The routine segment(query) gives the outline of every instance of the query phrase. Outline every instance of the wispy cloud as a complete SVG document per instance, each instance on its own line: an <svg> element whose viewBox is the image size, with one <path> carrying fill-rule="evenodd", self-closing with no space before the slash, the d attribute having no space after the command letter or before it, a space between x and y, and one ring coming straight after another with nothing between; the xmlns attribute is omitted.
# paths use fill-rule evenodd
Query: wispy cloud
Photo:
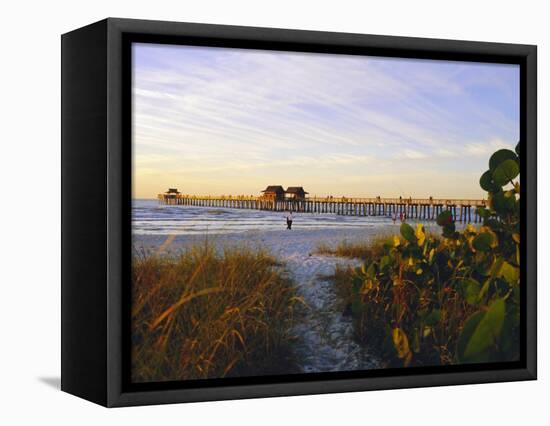
<svg viewBox="0 0 550 426"><path fill-rule="evenodd" d="M476 178L486 167L488 157L494 149L514 145L519 136L519 70L516 66L380 58L161 45L135 44L134 49L134 117L133 126L135 165L134 196L149 197L169 186L178 186L186 193L225 192L257 193L266 184L305 185L318 194L336 192L341 181L341 192L350 195L395 195L408 190L418 196L425 194L441 195L439 182L454 182L450 192L458 197L480 195Z"/></svg>

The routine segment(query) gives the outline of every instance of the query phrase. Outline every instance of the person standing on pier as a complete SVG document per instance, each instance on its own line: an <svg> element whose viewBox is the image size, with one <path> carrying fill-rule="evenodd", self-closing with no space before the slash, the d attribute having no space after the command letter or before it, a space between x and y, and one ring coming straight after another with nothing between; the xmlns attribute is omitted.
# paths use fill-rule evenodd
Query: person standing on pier
<svg viewBox="0 0 550 426"><path fill-rule="evenodd" d="M291 230L293 220L293 216L291 211L288 212L286 219L287 225L287 229L290 230Z"/></svg>

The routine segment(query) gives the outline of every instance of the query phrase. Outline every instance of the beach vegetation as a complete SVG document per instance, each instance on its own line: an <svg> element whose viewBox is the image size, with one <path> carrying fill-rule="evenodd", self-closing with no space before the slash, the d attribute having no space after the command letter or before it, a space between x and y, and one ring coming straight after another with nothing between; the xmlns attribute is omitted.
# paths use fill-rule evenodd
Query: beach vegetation
<svg viewBox="0 0 550 426"><path fill-rule="evenodd" d="M133 279L131 320L132 338L132 381L137 382L151 382L292 373L296 368L290 348L294 339L291 332L294 315L294 306L301 301L295 294L294 286L282 266L268 252L241 247L233 247L219 251L207 243L192 247L176 256L161 256L143 253L134 256L132 268Z"/></svg>
<svg viewBox="0 0 550 426"><path fill-rule="evenodd" d="M361 241L344 241L339 243L334 247L321 243L315 250L314 254L320 255L342 257L360 259L376 258L383 254L383 243L386 241L387 237L383 236L379 236L365 242Z"/></svg>
<svg viewBox="0 0 550 426"><path fill-rule="evenodd" d="M503 149L493 154L489 162L489 169L481 176L480 185L488 194L487 206L476 209L483 222L479 227L470 224L460 232L456 230L454 219L450 210L443 211L437 218L437 223L441 228L441 236L427 235L422 224L413 226L403 222L399 235L372 244L369 250L361 249L362 266L357 268L338 267L333 277L338 293L350 304L356 337L362 342L377 350L386 366L411 366L510 361L519 360L520 288L520 207L519 146L515 151ZM342 255L355 258L358 250L336 250Z"/></svg>

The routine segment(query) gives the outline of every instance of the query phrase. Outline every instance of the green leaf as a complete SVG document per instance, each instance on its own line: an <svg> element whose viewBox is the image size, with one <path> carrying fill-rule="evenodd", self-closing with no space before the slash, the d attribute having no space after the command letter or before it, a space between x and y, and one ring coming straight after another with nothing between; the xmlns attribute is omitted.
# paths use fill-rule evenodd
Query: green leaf
<svg viewBox="0 0 550 426"><path fill-rule="evenodd" d="M492 281L492 278L490 278L486 280L481 288L481 289L478 295L478 299L481 301L485 296L487 293L489 289L489 287Z"/></svg>
<svg viewBox="0 0 550 426"><path fill-rule="evenodd" d="M436 220L438 225L440 226L444 226L448 225L452 223L452 214L450 210L445 210L439 214Z"/></svg>
<svg viewBox="0 0 550 426"><path fill-rule="evenodd" d="M492 206L495 211L502 213L506 212L513 211L515 206L516 201L514 196L508 193L502 192L494 194L491 200Z"/></svg>
<svg viewBox="0 0 550 426"><path fill-rule="evenodd" d="M416 243L416 238L414 229L408 224L404 222L404 223L401 224L400 230L401 234L405 239L411 243Z"/></svg>
<svg viewBox="0 0 550 426"><path fill-rule="evenodd" d="M421 224L417 224L416 230L415 231L415 235L417 239L418 245L421 246L424 244L426 237L424 229L424 226Z"/></svg>
<svg viewBox="0 0 550 426"><path fill-rule="evenodd" d="M375 277L376 273L376 266L374 262L370 264L370 265L367 269L366 273L367 277L371 278L372 279Z"/></svg>
<svg viewBox="0 0 550 426"><path fill-rule="evenodd" d="M493 237L491 234L487 233L479 233L474 239L472 244L474 248L478 251L490 251L491 249L491 245L493 241Z"/></svg>
<svg viewBox="0 0 550 426"><path fill-rule="evenodd" d="M479 300L479 295L481 287L480 283L473 279L469 278L462 281L462 287L464 292L464 296L467 303L471 305L477 304Z"/></svg>
<svg viewBox="0 0 550 426"><path fill-rule="evenodd" d="M491 348L497 341L500 335L505 315L505 302L502 298L494 301L490 304L488 309L479 322L467 344L464 353L465 358L473 357Z"/></svg>
<svg viewBox="0 0 550 426"><path fill-rule="evenodd" d="M436 249L432 248L429 253L428 258L428 262L431 264L433 260L435 254L435 250Z"/></svg>
<svg viewBox="0 0 550 426"><path fill-rule="evenodd" d="M380 270L382 273L384 269L389 265L391 260L389 256L386 255L382 257L380 261Z"/></svg>
<svg viewBox="0 0 550 426"><path fill-rule="evenodd" d="M355 276L352 281L352 291L354 295L360 294L359 293L359 292L362 286L363 282L361 278L357 276Z"/></svg>
<svg viewBox="0 0 550 426"><path fill-rule="evenodd" d="M489 161L489 168L492 172L502 163L507 160L511 160L518 161L517 154L512 151L508 149L502 149L495 152L491 157Z"/></svg>
<svg viewBox="0 0 550 426"><path fill-rule="evenodd" d="M504 259L501 257L497 257L492 267L490 272L491 278L495 278L500 276L500 272L502 268L503 262L504 264Z"/></svg>
<svg viewBox="0 0 550 426"><path fill-rule="evenodd" d="M520 142L518 142L515 148L515 151L518 157L520 157Z"/></svg>
<svg viewBox="0 0 550 426"><path fill-rule="evenodd" d="M493 180L497 185L504 186L518 176L520 171L517 161L508 159L503 162L496 167L493 173Z"/></svg>
<svg viewBox="0 0 550 426"><path fill-rule="evenodd" d="M484 207L478 207L476 210L476 214L482 218L484 219L490 216L490 211Z"/></svg>
<svg viewBox="0 0 550 426"><path fill-rule="evenodd" d="M478 273L483 276L488 276L491 274L495 261L495 256L490 252L482 252L480 251L476 253L475 263L473 264L474 270Z"/></svg>
<svg viewBox="0 0 550 426"><path fill-rule="evenodd" d="M383 246L385 250L389 250L394 247L394 241L393 239L389 239L384 242Z"/></svg>
<svg viewBox="0 0 550 426"><path fill-rule="evenodd" d="M520 272L518 267L516 267L505 261L502 264L499 274L499 276L503 278L511 285L515 285L519 283L519 274Z"/></svg>
<svg viewBox="0 0 550 426"><path fill-rule="evenodd" d="M482 175L479 182L482 189L488 192L497 192L501 188L497 185L496 185L493 179L493 173L489 170L485 172Z"/></svg>
<svg viewBox="0 0 550 426"><path fill-rule="evenodd" d="M460 362L468 362L464 355L466 348L472 336L480 322L483 318L486 313L482 311L478 311L470 316L465 322L460 336L457 342L457 350L458 358Z"/></svg>

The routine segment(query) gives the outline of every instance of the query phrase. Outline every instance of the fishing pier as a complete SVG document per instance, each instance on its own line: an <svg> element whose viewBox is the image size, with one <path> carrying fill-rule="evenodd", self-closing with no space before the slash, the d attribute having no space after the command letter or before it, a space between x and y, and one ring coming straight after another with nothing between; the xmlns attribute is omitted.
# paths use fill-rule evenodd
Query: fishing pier
<svg viewBox="0 0 550 426"><path fill-rule="evenodd" d="M171 188L166 192L158 195L159 202L168 205L179 205L205 207L214 207L276 211L289 211L301 213L320 213L356 216L366 216L405 217L410 219L435 220L439 214L445 210L450 210L456 222L479 222L480 218L475 211L478 207L486 206L486 200L419 198L385 198L377 197L373 198L321 197L308 197L301 187L292 187L285 191L280 186L272 186L264 190L262 195L258 196L248 195L238 195L206 196L181 194L177 189Z"/></svg>

